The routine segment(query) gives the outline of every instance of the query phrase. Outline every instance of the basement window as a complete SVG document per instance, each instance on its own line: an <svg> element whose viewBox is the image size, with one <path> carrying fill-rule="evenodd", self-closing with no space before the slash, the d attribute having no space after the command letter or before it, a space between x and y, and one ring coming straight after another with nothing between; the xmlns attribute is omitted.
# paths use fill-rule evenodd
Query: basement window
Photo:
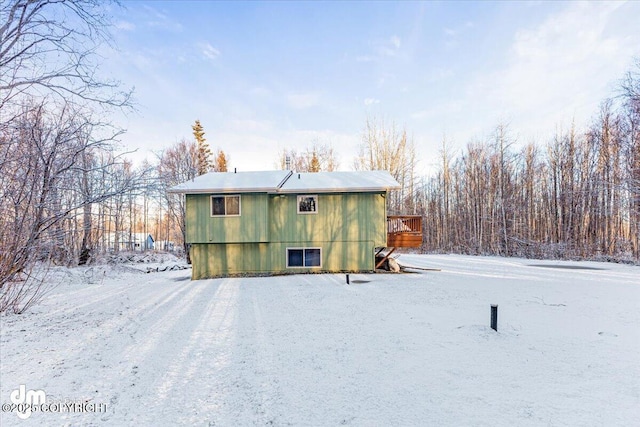
<svg viewBox="0 0 640 427"><path fill-rule="evenodd" d="M287 268L317 267L321 267L321 248L287 248Z"/></svg>
<svg viewBox="0 0 640 427"><path fill-rule="evenodd" d="M221 196L215 195L211 197L211 217L224 216L240 216L240 195L228 195Z"/></svg>
<svg viewBox="0 0 640 427"><path fill-rule="evenodd" d="M318 199L318 195L298 195L297 198L297 214L313 214L317 213Z"/></svg>

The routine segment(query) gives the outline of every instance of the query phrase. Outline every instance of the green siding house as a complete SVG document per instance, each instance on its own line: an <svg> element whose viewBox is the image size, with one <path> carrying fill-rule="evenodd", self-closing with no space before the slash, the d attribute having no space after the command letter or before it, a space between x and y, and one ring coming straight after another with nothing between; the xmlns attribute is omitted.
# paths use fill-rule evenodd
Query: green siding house
<svg viewBox="0 0 640 427"><path fill-rule="evenodd" d="M192 279L249 273L372 271L375 267L375 248L386 247L387 240L386 196L389 191L400 187L387 171L295 173L288 171L269 171L265 172L240 172L208 173L172 188L169 192L186 194L186 241L191 244Z"/></svg>

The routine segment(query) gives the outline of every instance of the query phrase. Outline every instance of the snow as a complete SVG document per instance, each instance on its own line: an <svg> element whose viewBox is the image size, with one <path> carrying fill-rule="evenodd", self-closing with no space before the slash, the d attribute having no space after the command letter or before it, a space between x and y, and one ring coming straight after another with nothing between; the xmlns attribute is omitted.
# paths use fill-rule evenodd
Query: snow
<svg viewBox="0 0 640 427"><path fill-rule="evenodd" d="M276 191L279 185L290 173L290 171L258 171L254 172L250 171L242 172L211 172L200 176L171 188L169 192L193 194L198 193L221 192L272 192Z"/></svg>
<svg viewBox="0 0 640 427"><path fill-rule="evenodd" d="M386 171L367 171L345 172L340 171L307 173L293 173L289 171L259 171L255 172L213 172L205 174L171 188L169 192L193 194L200 193L261 192L274 193L321 192L387 191L400 188L399 183Z"/></svg>
<svg viewBox="0 0 640 427"><path fill-rule="evenodd" d="M381 191L387 191L400 188L400 184L386 171L361 171L349 172L338 171L334 172L294 173L281 187L279 192L286 193L313 192L351 192L360 191L364 192Z"/></svg>
<svg viewBox="0 0 640 427"><path fill-rule="evenodd" d="M10 403L10 393L21 386L46 392L47 401L66 400L106 404L106 412L62 413L34 413L25 421L13 413L0 413L1 426L62 425L199 425L203 426L272 425L352 425L356 426L427 425L575 426L580 425L629 426L640 418L640 268L626 265L459 256L403 255L397 261L408 266L442 269L416 273L351 275L349 286L341 273L189 281L190 270L145 273L146 264L93 267L92 280L86 280L88 269L58 270L51 275L60 282L43 302L24 315L0 316L0 403ZM489 328L490 304L499 304L498 333ZM172 260L163 260L157 265L171 265Z"/></svg>

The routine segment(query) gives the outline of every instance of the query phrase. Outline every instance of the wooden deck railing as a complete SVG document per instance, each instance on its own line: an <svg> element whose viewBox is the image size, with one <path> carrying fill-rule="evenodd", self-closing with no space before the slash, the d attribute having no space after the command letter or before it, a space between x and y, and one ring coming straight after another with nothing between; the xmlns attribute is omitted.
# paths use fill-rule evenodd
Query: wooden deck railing
<svg viewBox="0 0 640 427"><path fill-rule="evenodd" d="M397 215L399 216L387 216L387 247L419 247L422 243L422 216Z"/></svg>

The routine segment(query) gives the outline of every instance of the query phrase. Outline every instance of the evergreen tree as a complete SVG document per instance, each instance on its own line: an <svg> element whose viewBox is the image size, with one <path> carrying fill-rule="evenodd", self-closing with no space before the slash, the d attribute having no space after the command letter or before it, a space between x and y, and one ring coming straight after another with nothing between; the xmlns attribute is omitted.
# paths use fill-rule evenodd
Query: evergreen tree
<svg viewBox="0 0 640 427"><path fill-rule="evenodd" d="M214 169L214 165L211 159L212 153L204 137L205 133L201 124L199 120L196 120L194 125L192 126L193 134L197 144L198 153L197 164L198 171L198 175L202 175L207 173Z"/></svg>
<svg viewBox="0 0 640 427"><path fill-rule="evenodd" d="M319 160L315 150L314 150L312 154L312 156L309 167L309 172L319 172L321 169Z"/></svg>
<svg viewBox="0 0 640 427"><path fill-rule="evenodd" d="M227 166L228 161L227 157L223 150L219 149L218 149L215 162L215 166L214 170L217 172L227 172L228 170L228 164Z"/></svg>

